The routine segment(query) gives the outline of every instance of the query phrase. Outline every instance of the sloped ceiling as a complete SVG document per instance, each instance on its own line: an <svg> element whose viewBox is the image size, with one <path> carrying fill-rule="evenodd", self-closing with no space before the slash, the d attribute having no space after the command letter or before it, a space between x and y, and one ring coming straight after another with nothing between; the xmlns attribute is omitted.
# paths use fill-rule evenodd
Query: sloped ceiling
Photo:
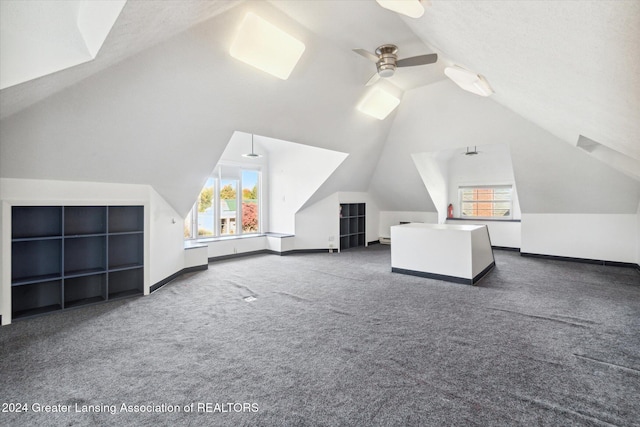
<svg viewBox="0 0 640 427"><path fill-rule="evenodd" d="M210 172L234 131L241 130L351 154L313 197L319 199L336 191L365 191L371 186L389 209L436 211L423 185L396 199L383 190L389 183L421 182L403 137L402 126L419 131L432 115L456 113L442 110L450 95L465 102L486 104L509 124L517 122L537 135L545 135L543 144L525 135L527 146L521 151L556 171L564 164L549 156L562 152L561 159L579 158L571 164L576 185L591 183L590 168L609 178L595 187L609 195L617 182L624 190L637 191L627 179L574 147L580 134L631 158L640 159L640 50L636 47L640 25L640 3L635 1L433 1L423 17L413 21L381 8L373 1L149 1L128 1L95 61L0 91L0 176L150 184L180 212L186 213L204 177ZM237 23L249 8L303 41L308 47L289 80L280 81L230 58L227 52ZM398 112L379 122L354 110L375 67L350 49L358 47L373 50L382 43L397 43L400 57L437 52L441 59L432 66L400 69L390 82L406 91L399 110L416 109L412 117L421 124L394 122ZM486 76L497 93L488 100L465 94L442 76L443 66L456 63ZM521 183L523 211L543 209L544 201L528 204ZM528 178L517 170L531 159L514 159L516 180ZM606 209L628 210L617 198ZM458 123L449 123L453 136L464 123L463 115ZM411 95L415 92L429 93L434 86L434 98ZM473 108L465 113L483 116L483 108ZM418 133L407 136L415 142L426 137ZM492 135L490 122L480 127ZM597 211L597 205L588 205L586 211ZM395 136L387 137L393 123Z"/></svg>
<svg viewBox="0 0 640 427"><path fill-rule="evenodd" d="M421 39L446 55L448 59L485 76L495 90L495 100L574 146L581 134L628 156L640 160L640 25L640 2L635 0L605 1L435 1L420 20L404 19Z"/></svg>
<svg viewBox="0 0 640 427"><path fill-rule="evenodd" d="M106 39L95 60L15 86L4 89L0 92L0 120L72 85L129 57L197 24L221 13L239 4L242 0L209 1L194 0L138 0L127 2ZM23 0L3 0L3 3L23 3ZM63 8L64 2L59 2Z"/></svg>

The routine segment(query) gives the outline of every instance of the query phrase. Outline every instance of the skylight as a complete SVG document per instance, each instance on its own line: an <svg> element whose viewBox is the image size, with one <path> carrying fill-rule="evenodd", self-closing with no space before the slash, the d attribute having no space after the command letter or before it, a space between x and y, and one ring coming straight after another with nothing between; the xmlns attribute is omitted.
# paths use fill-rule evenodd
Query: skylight
<svg viewBox="0 0 640 427"><path fill-rule="evenodd" d="M305 44L250 11L242 21L237 34L231 46L230 51L231 56L252 66L283 80L288 78L305 50Z"/></svg>
<svg viewBox="0 0 640 427"><path fill-rule="evenodd" d="M365 97L357 107L358 110L375 118L383 121L400 103L400 99L377 87L374 87Z"/></svg>

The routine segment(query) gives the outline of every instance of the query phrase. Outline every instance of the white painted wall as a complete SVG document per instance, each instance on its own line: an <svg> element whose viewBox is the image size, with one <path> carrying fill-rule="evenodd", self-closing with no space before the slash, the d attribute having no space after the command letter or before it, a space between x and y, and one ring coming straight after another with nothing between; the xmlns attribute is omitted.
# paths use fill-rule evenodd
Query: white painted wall
<svg viewBox="0 0 640 427"><path fill-rule="evenodd" d="M214 240L216 241L207 242L208 250L208 257L213 258L223 256L239 254L263 250L267 248L266 237L264 236L253 236L249 237L237 238Z"/></svg>
<svg viewBox="0 0 640 427"><path fill-rule="evenodd" d="M263 144L269 152L269 172L268 176L269 188L269 224L268 231L285 234L296 234L296 225L295 214L342 163L349 154L270 138L265 138Z"/></svg>
<svg viewBox="0 0 640 427"><path fill-rule="evenodd" d="M179 271L185 267L184 240L184 232L183 228L184 220L153 188L149 187L150 205L149 221L150 225L149 229L150 281L151 286Z"/></svg>
<svg viewBox="0 0 640 427"><path fill-rule="evenodd" d="M185 261L184 262L184 267L186 268L203 266L208 264L208 246L203 246L201 247L194 247L187 249L185 249L184 254Z"/></svg>
<svg viewBox="0 0 640 427"><path fill-rule="evenodd" d="M467 147L461 147L453 151L448 163L448 202L453 204L455 217L460 217L460 206L458 192L459 186L486 185L512 185L513 189L513 219L521 219L521 213L509 147L505 144L493 144L489 145L476 146L479 154L471 156L463 155Z"/></svg>
<svg viewBox="0 0 640 427"><path fill-rule="evenodd" d="M380 211L379 216L378 236L381 237L390 238L391 235L390 226L398 225L402 222L413 222L431 224L438 224L438 214L435 212L422 212L416 211L412 212L408 211Z"/></svg>
<svg viewBox="0 0 640 427"><path fill-rule="evenodd" d="M448 165L446 159L439 155L443 152L429 152L427 153L415 153L411 155L418 171L438 214L438 222L443 223L447 216L448 196Z"/></svg>
<svg viewBox="0 0 640 427"><path fill-rule="evenodd" d="M0 178L0 199L2 203L2 261L2 277L0 297L0 312L3 317L3 322L9 321L11 311L10 307L11 283L10 271L11 267L10 253L11 241L11 226L10 221L11 205L107 205L130 204L143 205L145 209L145 221L144 263L146 267L144 273L144 293L148 295L150 286L182 269L184 265L183 232L182 227L183 220L154 189L146 185L101 183Z"/></svg>
<svg viewBox="0 0 640 427"><path fill-rule="evenodd" d="M339 198L338 193L335 193L297 212L295 216L296 224L296 230L295 249L328 249L332 247L336 249L339 247Z"/></svg>
<svg viewBox="0 0 640 427"><path fill-rule="evenodd" d="M633 214L532 214L522 213L522 239L521 252L528 253L622 262L637 262L637 254L639 227L637 216Z"/></svg>
<svg viewBox="0 0 640 427"><path fill-rule="evenodd" d="M521 246L521 223L508 221L501 222L499 221L465 220L447 219L446 224L475 224L486 225L489 232L491 243L494 246L519 249Z"/></svg>
<svg viewBox="0 0 640 427"><path fill-rule="evenodd" d="M640 205L639 203L638 210L636 215L637 221L637 232L638 230L637 237L637 257L636 261L639 266L640 266Z"/></svg>
<svg viewBox="0 0 640 427"><path fill-rule="evenodd" d="M436 211L411 158L411 154L447 150L463 146L502 144L509 146L520 207L523 213L565 213L612 214L635 213L640 199L640 186L638 182L591 157L581 150L566 143L490 98L479 97L462 90L451 81L446 80L407 91L404 96L384 147L370 189L384 211L405 210Z"/></svg>

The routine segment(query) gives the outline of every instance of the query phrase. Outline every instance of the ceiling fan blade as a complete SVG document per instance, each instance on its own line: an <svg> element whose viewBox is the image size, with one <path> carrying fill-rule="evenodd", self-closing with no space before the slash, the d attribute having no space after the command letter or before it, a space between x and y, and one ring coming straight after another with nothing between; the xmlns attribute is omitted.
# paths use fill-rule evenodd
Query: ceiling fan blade
<svg viewBox="0 0 640 427"><path fill-rule="evenodd" d="M437 61L438 57L436 53L432 53L434 54L430 54L412 57L402 59L397 61L396 64L397 67L403 67L423 65L434 63Z"/></svg>
<svg viewBox="0 0 640 427"><path fill-rule="evenodd" d="M354 52L372 61L377 63L379 59L376 55L363 49L353 49Z"/></svg>
<svg viewBox="0 0 640 427"><path fill-rule="evenodd" d="M375 73L367 82L365 85L366 86L370 86L377 82L380 78L379 74L377 73Z"/></svg>

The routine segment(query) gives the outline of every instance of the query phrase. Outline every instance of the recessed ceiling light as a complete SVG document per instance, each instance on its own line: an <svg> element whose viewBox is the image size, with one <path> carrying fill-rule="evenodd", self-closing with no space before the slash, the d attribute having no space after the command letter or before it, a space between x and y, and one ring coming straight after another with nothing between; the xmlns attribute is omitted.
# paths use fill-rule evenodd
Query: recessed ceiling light
<svg viewBox="0 0 640 427"><path fill-rule="evenodd" d="M484 77L458 66L454 65L454 66L445 68L444 73L448 77L461 88L465 90L478 95L487 97L494 93L492 88Z"/></svg>
<svg viewBox="0 0 640 427"><path fill-rule="evenodd" d="M359 111L381 120L385 119L400 103L400 99L377 87L374 87L365 97L357 107Z"/></svg>
<svg viewBox="0 0 640 427"><path fill-rule="evenodd" d="M244 18L230 49L231 56L283 80L287 79L299 60L306 46L300 41L250 11Z"/></svg>
<svg viewBox="0 0 640 427"><path fill-rule="evenodd" d="M420 0L376 0L380 6L389 10L414 18L420 18L424 13L424 7Z"/></svg>

